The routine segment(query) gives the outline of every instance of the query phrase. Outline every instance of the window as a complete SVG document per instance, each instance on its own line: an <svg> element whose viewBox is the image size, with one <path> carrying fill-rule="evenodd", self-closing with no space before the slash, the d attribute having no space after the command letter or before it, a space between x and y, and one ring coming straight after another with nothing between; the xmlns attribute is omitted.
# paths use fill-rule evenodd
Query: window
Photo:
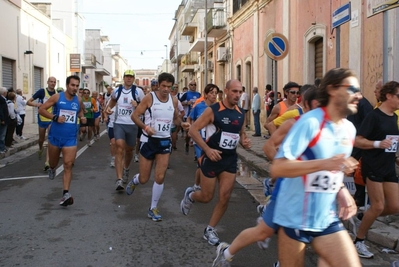
<svg viewBox="0 0 399 267"><path fill-rule="evenodd" d="M233 0L233 14L237 12L240 8L241 10L241 7L245 5L248 0Z"/></svg>

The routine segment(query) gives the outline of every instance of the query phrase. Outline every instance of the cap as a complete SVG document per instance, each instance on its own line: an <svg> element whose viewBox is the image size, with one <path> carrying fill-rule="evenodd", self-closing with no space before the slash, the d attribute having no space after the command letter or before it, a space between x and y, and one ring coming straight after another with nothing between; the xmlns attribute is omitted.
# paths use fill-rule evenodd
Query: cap
<svg viewBox="0 0 399 267"><path fill-rule="evenodd" d="M124 72L124 76L135 76L135 72L132 70L127 70Z"/></svg>
<svg viewBox="0 0 399 267"><path fill-rule="evenodd" d="M156 85L158 85L158 81L156 80L152 80L151 82L151 86Z"/></svg>

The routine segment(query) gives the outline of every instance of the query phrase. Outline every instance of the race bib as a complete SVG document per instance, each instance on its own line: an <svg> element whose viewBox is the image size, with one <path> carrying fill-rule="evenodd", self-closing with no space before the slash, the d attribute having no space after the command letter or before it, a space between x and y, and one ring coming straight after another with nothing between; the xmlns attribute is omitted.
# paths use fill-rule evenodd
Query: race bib
<svg viewBox="0 0 399 267"><path fill-rule="evenodd" d="M83 102L84 106L86 109L91 108L92 103L90 102Z"/></svg>
<svg viewBox="0 0 399 267"><path fill-rule="evenodd" d="M237 147L239 140L240 139L239 134L234 133L224 132L222 131L220 140L219 145L221 148L226 149L234 149Z"/></svg>
<svg viewBox="0 0 399 267"><path fill-rule="evenodd" d="M399 141L399 136L397 135L387 135L386 138L387 139L392 141L392 143L390 147L385 149L385 152L392 153L396 153L397 151L397 149Z"/></svg>
<svg viewBox="0 0 399 267"><path fill-rule="evenodd" d="M172 120L170 119L161 118L157 118L156 120L155 118L155 128L157 132L170 132L171 128L171 124Z"/></svg>
<svg viewBox="0 0 399 267"><path fill-rule="evenodd" d="M131 116L131 115L133 112L133 107L131 106L119 106L118 109L118 115L123 116Z"/></svg>
<svg viewBox="0 0 399 267"><path fill-rule="evenodd" d="M321 171L308 174L305 183L305 192L328 193L334 193L338 192L343 181L344 173L342 172Z"/></svg>
<svg viewBox="0 0 399 267"><path fill-rule="evenodd" d="M59 113L59 116L61 116L65 117L65 122L63 123L76 123L76 111L71 110L67 110L61 109Z"/></svg>

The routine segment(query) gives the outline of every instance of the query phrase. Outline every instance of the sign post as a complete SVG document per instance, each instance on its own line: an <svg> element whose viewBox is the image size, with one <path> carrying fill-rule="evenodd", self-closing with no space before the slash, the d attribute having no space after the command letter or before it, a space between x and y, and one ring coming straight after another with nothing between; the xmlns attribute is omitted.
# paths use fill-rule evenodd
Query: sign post
<svg viewBox="0 0 399 267"><path fill-rule="evenodd" d="M272 33L267 36L265 41L264 44L264 50L268 57L272 59L273 69L274 70L272 76L273 76L274 98L276 104L277 102L277 87L278 89L277 82L277 61L284 59L288 53L289 49L289 44L287 39L283 34L277 33Z"/></svg>
<svg viewBox="0 0 399 267"><path fill-rule="evenodd" d="M336 67L340 67L340 25L341 25L351 20L351 4L349 1L348 3L342 6L335 10L332 14L332 29L336 28Z"/></svg>

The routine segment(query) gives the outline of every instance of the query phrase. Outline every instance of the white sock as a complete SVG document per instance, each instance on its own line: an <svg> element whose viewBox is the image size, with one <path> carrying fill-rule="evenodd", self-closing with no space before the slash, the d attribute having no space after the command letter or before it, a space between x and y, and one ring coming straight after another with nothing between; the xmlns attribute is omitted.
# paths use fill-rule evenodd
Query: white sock
<svg viewBox="0 0 399 267"><path fill-rule="evenodd" d="M225 252L223 252L225 259L230 260L235 256L233 255L229 252L229 247L228 247L223 251Z"/></svg>
<svg viewBox="0 0 399 267"><path fill-rule="evenodd" d="M135 178L133 180L133 184L136 185L140 184L139 179L139 175L138 173L136 177L135 175Z"/></svg>
<svg viewBox="0 0 399 267"><path fill-rule="evenodd" d="M157 207L158 202L162 194L164 186L164 183L160 184L158 184L155 182L154 181L152 192L151 209Z"/></svg>

